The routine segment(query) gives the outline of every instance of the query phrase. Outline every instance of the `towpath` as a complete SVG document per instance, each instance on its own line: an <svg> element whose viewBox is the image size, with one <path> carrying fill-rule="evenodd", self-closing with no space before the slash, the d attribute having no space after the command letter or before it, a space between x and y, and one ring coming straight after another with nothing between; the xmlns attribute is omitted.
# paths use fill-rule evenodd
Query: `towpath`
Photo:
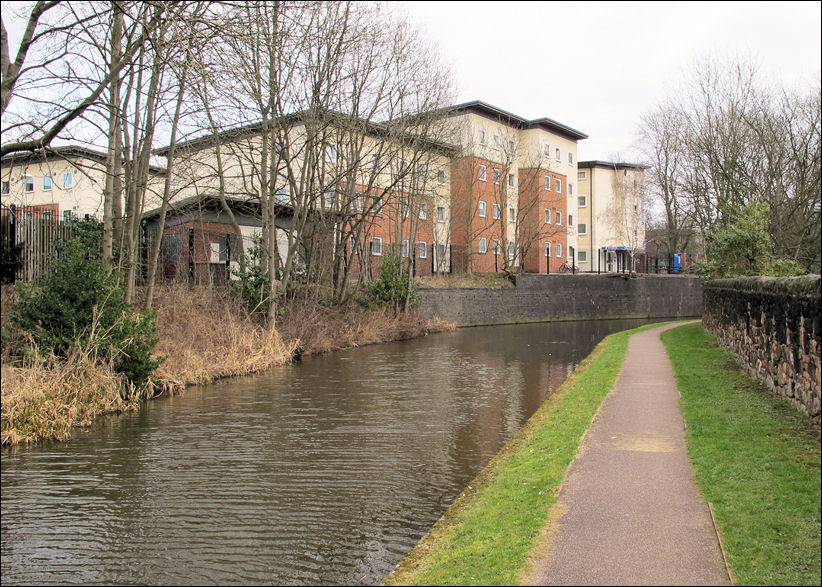
<svg viewBox="0 0 822 587"><path fill-rule="evenodd" d="M606 399L587 434L559 493L557 527L549 542L543 559L537 563L532 580L537 585L672 585L726 584L730 582L708 505L698 495L685 446L685 425L679 410L679 396L670 362L659 337L666 326L635 334L630 340L626 359L614 390Z"/></svg>

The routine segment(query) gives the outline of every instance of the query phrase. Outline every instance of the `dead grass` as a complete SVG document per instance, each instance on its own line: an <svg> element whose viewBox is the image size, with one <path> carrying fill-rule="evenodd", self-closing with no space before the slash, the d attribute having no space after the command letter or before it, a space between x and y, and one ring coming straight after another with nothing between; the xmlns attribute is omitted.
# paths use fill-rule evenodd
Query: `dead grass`
<svg viewBox="0 0 822 587"><path fill-rule="evenodd" d="M420 287L439 288L487 288L492 289L513 288L514 284L502 273L475 273L471 274L437 275L417 278Z"/></svg>

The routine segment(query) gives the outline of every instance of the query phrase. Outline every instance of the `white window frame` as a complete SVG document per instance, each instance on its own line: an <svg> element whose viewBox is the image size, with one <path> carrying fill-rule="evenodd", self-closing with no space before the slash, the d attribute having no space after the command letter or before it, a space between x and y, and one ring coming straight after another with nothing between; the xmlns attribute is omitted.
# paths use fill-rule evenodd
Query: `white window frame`
<svg viewBox="0 0 822 587"><path fill-rule="evenodd" d="M561 149L558 147L556 147L555 154L556 152L556 156L555 157L557 161L561 161Z"/></svg>
<svg viewBox="0 0 822 587"><path fill-rule="evenodd" d="M418 257L421 258L427 258L427 243L424 241L420 241L417 243L417 247Z"/></svg>
<svg viewBox="0 0 822 587"><path fill-rule="evenodd" d="M515 188L516 186L516 179L515 174L509 172L508 177L508 187L511 188Z"/></svg>
<svg viewBox="0 0 822 587"><path fill-rule="evenodd" d="M9 195L10 193L10 186L11 182L9 181L3 180L1 184L0 185L0 194L5 195Z"/></svg>
<svg viewBox="0 0 822 587"><path fill-rule="evenodd" d="M547 208L545 210L545 224L551 224L552 222L552 213L551 209Z"/></svg>
<svg viewBox="0 0 822 587"><path fill-rule="evenodd" d="M570 182L568 182L568 194L569 196L573 196L573 184Z"/></svg>
<svg viewBox="0 0 822 587"><path fill-rule="evenodd" d="M383 252L382 239L381 237L373 237L371 243L371 256L382 256Z"/></svg>
<svg viewBox="0 0 822 587"><path fill-rule="evenodd" d="M487 182L487 169L486 165L482 164L481 163L478 167L478 177L479 181Z"/></svg>
<svg viewBox="0 0 822 587"><path fill-rule="evenodd" d="M578 180L587 180L587 171L581 170L583 171L578 171Z"/></svg>
<svg viewBox="0 0 822 587"><path fill-rule="evenodd" d="M513 261L515 258L516 253L515 246L515 242L513 241L509 241L508 244L508 256L509 260Z"/></svg>
<svg viewBox="0 0 822 587"><path fill-rule="evenodd" d="M562 193L562 180L558 178L556 180L556 189L557 193Z"/></svg>
<svg viewBox="0 0 822 587"><path fill-rule="evenodd" d="M548 143L544 143L543 155L547 158L550 158L551 151L550 146Z"/></svg>
<svg viewBox="0 0 822 587"><path fill-rule="evenodd" d="M439 222L444 223L445 221L445 207L443 206L437 206L436 211L436 221Z"/></svg>
<svg viewBox="0 0 822 587"><path fill-rule="evenodd" d="M63 175L63 188L65 189L69 189L73 187L73 172L65 172Z"/></svg>
<svg viewBox="0 0 822 587"><path fill-rule="evenodd" d="M572 152L569 152L568 155L568 161L569 165L573 165L574 163L574 157Z"/></svg>
<svg viewBox="0 0 822 587"><path fill-rule="evenodd" d="M552 248L551 246L551 242L545 242L545 255L546 257L550 257Z"/></svg>
<svg viewBox="0 0 822 587"><path fill-rule="evenodd" d="M574 225L573 216L572 214L568 214L567 219L568 217L567 223L568 221L568 226L572 226Z"/></svg>
<svg viewBox="0 0 822 587"><path fill-rule="evenodd" d="M580 207L587 207L587 195L578 195L577 198L577 206Z"/></svg>
<svg viewBox="0 0 822 587"><path fill-rule="evenodd" d="M578 223L577 228L577 234L580 235L586 235L587 233L587 223Z"/></svg>
<svg viewBox="0 0 822 587"><path fill-rule="evenodd" d="M513 154L516 150L516 146L514 140L510 139L509 138L508 145L509 153Z"/></svg>
<svg viewBox="0 0 822 587"><path fill-rule="evenodd" d="M43 191L51 191L53 187L53 181L51 175L48 174L43 176L43 182L42 187ZM48 187L46 183L48 179Z"/></svg>
<svg viewBox="0 0 822 587"><path fill-rule="evenodd" d="M401 250L401 256L406 259L409 255L410 249L410 243L409 239L405 239L402 241Z"/></svg>
<svg viewBox="0 0 822 587"><path fill-rule="evenodd" d="M484 129L479 129L478 132L478 144L482 145L486 145L487 143L487 138L486 133Z"/></svg>
<svg viewBox="0 0 822 587"><path fill-rule="evenodd" d="M499 255L501 251L501 244L499 239L493 239L494 251L494 255Z"/></svg>
<svg viewBox="0 0 822 587"><path fill-rule="evenodd" d="M495 167L492 171L493 182L495 185L499 185L501 180L501 170L496 168Z"/></svg>
<svg viewBox="0 0 822 587"><path fill-rule="evenodd" d="M440 169L437 174L437 179L438 185L445 185L446 181L446 177L445 172L444 170Z"/></svg>
<svg viewBox="0 0 822 587"><path fill-rule="evenodd" d="M487 253L487 240L485 237L481 237L480 239L479 237L478 248L478 253L483 254Z"/></svg>
<svg viewBox="0 0 822 587"><path fill-rule="evenodd" d="M552 190L552 180L551 176L547 175L545 177L545 181L544 188L547 192Z"/></svg>
<svg viewBox="0 0 822 587"><path fill-rule="evenodd" d="M35 189L34 177L31 175L25 174L22 176L23 184L23 193L34 193Z"/></svg>
<svg viewBox="0 0 822 587"><path fill-rule="evenodd" d="M419 208L418 217L421 220L427 220L427 208L425 203L421 203Z"/></svg>
<svg viewBox="0 0 822 587"><path fill-rule="evenodd" d="M516 222L516 211L514 207L508 207L508 221L511 222Z"/></svg>
<svg viewBox="0 0 822 587"><path fill-rule="evenodd" d="M587 250L580 250L576 252L577 256L577 262L580 263L587 263Z"/></svg>
<svg viewBox="0 0 822 587"><path fill-rule="evenodd" d="M561 258L562 256L562 243L557 243L556 246L556 257Z"/></svg>
<svg viewBox="0 0 822 587"><path fill-rule="evenodd" d="M325 161L332 164L337 162L337 151L335 145L331 144L325 145Z"/></svg>
<svg viewBox="0 0 822 587"><path fill-rule="evenodd" d="M478 203L478 216L484 218L487 216L487 204L485 201L481 200Z"/></svg>
<svg viewBox="0 0 822 587"><path fill-rule="evenodd" d="M555 214L555 219L556 217L555 224L558 225L562 225L562 212L556 209Z"/></svg>
<svg viewBox="0 0 822 587"><path fill-rule="evenodd" d="M427 176L428 169L428 165L424 163L421 163L418 167L418 179L424 182Z"/></svg>
<svg viewBox="0 0 822 587"><path fill-rule="evenodd" d="M500 219L501 215L501 207L499 204L495 203L494 202L492 211L493 213L493 219Z"/></svg>
<svg viewBox="0 0 822 587"><path fill-rule="evenodd" d="M500 134L495 134L493 135L492 136L492 148L496 150L500 150L501 146Z"/></svg>

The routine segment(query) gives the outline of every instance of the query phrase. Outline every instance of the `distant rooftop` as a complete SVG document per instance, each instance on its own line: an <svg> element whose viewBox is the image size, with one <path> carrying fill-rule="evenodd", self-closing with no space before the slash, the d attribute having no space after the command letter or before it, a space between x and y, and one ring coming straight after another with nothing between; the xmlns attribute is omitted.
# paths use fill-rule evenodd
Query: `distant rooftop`
<svg viewBox="0 0 822 587"><path fill-rule="evenodd" d="M621 169L619 170L630 169L636 170L643 169L647 169L648 165L624 162L613 162L598 160L591 160L589 161L580 161L576 164L578 168L595 168L593 167L612 169Z"/></svg>
<svg viewBox="0 0 822 587"><path fill-rule="evenodd" d="M83 158L98 161L105 164L107 160L107 153L79 145L66 145L62 146L48 147L34 151L24 151L11 153L3 156L1 161L4 168L16 164L60 159L77 158ZM150 164L149 169L152 173L159 174L164 174L166 170L162 167Z"/></svg>

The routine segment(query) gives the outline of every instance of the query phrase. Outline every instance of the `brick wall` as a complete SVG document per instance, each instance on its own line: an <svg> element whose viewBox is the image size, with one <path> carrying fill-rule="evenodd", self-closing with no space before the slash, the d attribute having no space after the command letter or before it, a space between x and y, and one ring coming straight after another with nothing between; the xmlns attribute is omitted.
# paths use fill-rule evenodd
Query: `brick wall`
<svg viewBox="0 0 822 587"><path fill-rule="evenodd" d="M820 417L820 279L819 275L794 278L776 278L756 277L716 280L706 283L704 290L704 312L703 323L708 331L715 335L719 344L727 348L739 359L749 372L776 393L784 397L805 411L817 421Z"/></svg>
<svg viewBox="0 0 822 587"><path fill-rule="evenodd" d="M422 289L420 313L426 317L438 316L461 326L471 326L552 321L628 318L672 318L699 317L702 312L702 286L699 278L685 276L649 275L629 279L610 275L562 275L520 275L517 279L517 288L508 289Z"/></svg>

